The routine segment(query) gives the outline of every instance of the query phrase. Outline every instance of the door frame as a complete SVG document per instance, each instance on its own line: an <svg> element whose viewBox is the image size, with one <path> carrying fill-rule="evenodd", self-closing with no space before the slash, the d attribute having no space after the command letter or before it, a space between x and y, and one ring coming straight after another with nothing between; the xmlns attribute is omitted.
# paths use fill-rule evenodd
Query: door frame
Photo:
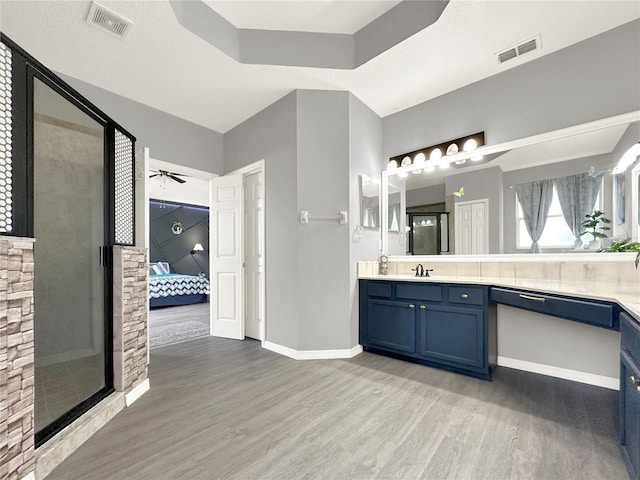
<svg viewBox="0 0 640 480"><path fill-rule="evenodd" d="M266 225L266 211L265 160L262 159L258 161L228 173L226 174L242 174L243 178L254 173L260 173L261 177L261 194L264 201L265 216L261 233L260 247L264 254L263 280L260 286L261 309L263 321L261 327L261 344L263 347L266 340L266 325L267 321L266 310L266 274L267 274L265 241ZM144 170L145 186L148 181L149 168L158 168L188 175L203 180L209 181L211 189L211 180L220 176L216 174L180 165L155 158L151 156L147 147L145 147L148 158L147 162L143 161L139 166ZM143 197L147 204L144 218L145 230L148 233L150 219L149 216L148 204L149 196L147 192ZM148 239L138 239L141 243L139 245L148 247ZM211 213L211 202L208 203L209 210ZM243 285L243 303L245 293ZM244 233L244 221L242 227ZM211 336L211 324L209 334Z"/></svg>
<svg viewBox="0 0 640 480"><path fill-rule="evenodd" d="M264 201L264 218L262 224L260 235L260 248L264 256L264 260L262 280L259 287L260 293L260 310L262 315L263 321L260 328L261 344L263 347L266 340L266 326L267 322L266 313L266 280L267 270L266 238L265 236L266 232L266 183L265 160L262 159L253 163L227 173L228 175L243 174L243 181L248 176L256 173L260 173L260 194ZM243 285L243 305L245 300L245 289ZM244 251L244 242L246 242L246 238L243 234L243 253ZM244 222L243 218L242 230L245 234Z"/></svg>

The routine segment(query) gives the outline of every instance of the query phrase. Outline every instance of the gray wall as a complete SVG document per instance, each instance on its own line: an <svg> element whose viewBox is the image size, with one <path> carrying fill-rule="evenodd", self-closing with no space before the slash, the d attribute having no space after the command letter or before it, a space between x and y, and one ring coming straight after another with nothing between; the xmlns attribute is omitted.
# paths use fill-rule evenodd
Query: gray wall
<svg viewBox="0 0 640 480"><path fill-rule="evenodd" d="M335 220L312 220L306 225L298 225L297 240L298 274L299 350L345 349L350 348L349 311L350 271L349 226L339 224L337 217L340 210L349 211L349 92L297 90L297 199L298 210L307 210L310 217L334 217Z"/></svg>
<svg viewBox="0 0 640 480"><path fill-rule="evenodd" d="M375 231L364 231L364 239L354 239L353 232L359 221L359 197L358 178L360 173L379 178L379 161L381 153L381 119L349 92L299 90L290 94L229 132L225 136L225 170L231 171L264 158L266 167L266 267L267 341L298 350L320 350L349 349L358 344L358 320L356 262L377 257L379 234ZM299 210L307 210L312 220L306 226L298 223ZM336 219L339 210L348 210L349 225L340 225ZM335 217L335 220L313 220L313 217Z"/></svg>
<svg viewBox="0 0 640 480"><path fill-rule="evenodd" d="M445 183L434 185L426 187L406 191L406 202L407 208L417 206L428 205L436 203L444 203L445 201L446 192Z"/></svg>
<svg viewBox="0 0 640 480"><path fill-rule="evenodd" d="M352 94L349 94L349 199L350 259L350 279L351 283L350 294L351 315L350 324L350 339L349 346L352 347L359 344L359 313L357 279L357 261L370 261L379 257L380 230L363 229L363 238L359 239L355 238L353 234L356 225L360 224L360 204L359 175L365 174L374 179L380 179L379 161L382 156L382 119Z"/></svg>
<svg viewBox="0 0 640 480"><path fill-rule="evenodd" d="M299 319L297 300L298 296L298 240L297 169L297 93L293 92L286 96L225 134L224 141L225 174L263 159L265 163L265 222L266 236L265 240L266 330L266 340L298 350L298 339Z"/></svg>
<svg viewBox="0 0 640 480"><path fill-rule="evenodd" d="M640 109L640 45L637 40L640 33L640 19L592 38L400 112L383 119L383 155L381 169L390 157L479 131L485 131L486 144L496 144Z"/></svg>
<svg viewBox="0 0 640 480"><path fill-rule="evenodd" d="M136 151L145 146L149 147L152 158L221 175L223 171L223 135L219 133L140 103L133 101L69 76L58 74L64 80L136 137Z"/></svg>

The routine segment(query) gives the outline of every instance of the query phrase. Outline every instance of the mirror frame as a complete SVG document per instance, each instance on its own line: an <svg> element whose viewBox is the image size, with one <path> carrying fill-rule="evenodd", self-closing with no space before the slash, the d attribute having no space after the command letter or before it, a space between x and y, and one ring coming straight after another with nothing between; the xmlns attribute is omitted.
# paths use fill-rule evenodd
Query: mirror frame
<svg viewBox="0 0 640 480"><path fill-rule="evenodd" d="M627 123L640 122L640 109L635 111L556 130L494 145L480 147L473 152L463 152L445 157L450 162L469 158L473 155L487 155L506 151L535 144L590 132ZM389 241L387 229L388 221L388 177L397 175L403 172L409 173L414 170L423 168L427 165L437 163L427 160L424 164L400 167L392 171L383 170L381 176L381 196L380 200L381 210L381 239L382 253L389 253ZM636 239L639 228L636 221L638 209L637 202L633 201L632 205L635 205L636 216L634 220ZM640 186L636 185L636 191Z"/></svg>

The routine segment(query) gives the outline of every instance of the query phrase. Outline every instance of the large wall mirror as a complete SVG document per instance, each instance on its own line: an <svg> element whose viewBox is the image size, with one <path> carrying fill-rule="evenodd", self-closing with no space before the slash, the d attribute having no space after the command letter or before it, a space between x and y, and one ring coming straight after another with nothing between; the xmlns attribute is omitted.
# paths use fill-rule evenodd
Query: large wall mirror
<svg viewBox="0 0 640 480"><path fill-rule="evenodd" d="M545 253L565 253L569 251L594 251L607 246L613 241L629 237L638 242L640 218L640 158L635 151L627 159L629 164L623 172L616 173L615 167L629 149L640 142L640 110L629 113L501 144L481 147L471 154L463 152L434 161L427 161L419 166L407 166L382 173L382 212L389 216L381 220L382 225L393 223L390 210L392 185L401 193L400 232L407 231L408 217L415 209L435 205L442 206L449 218L449 249L448 254L524 254L537 249ZM567 211L566 188L577 190L573 195L589 197L580 201L592 206L588 211L601 210L610 221L605 239L595 239L580 224L585 215L571 220ZM540 237L534 244L533 237L539 234L527 219L524 184L548 183L549 210ZM392 255L405 255L407 243L404 237L386 232L382 235L383 250ZM564 179L580 178L579 186L563 187Z"/></svg>
<svg viewBox="0 0 640 480"><path fill-rule="evenodd" d="M372 229L379 229L381 224L380 205L380 181L372 178L367 175L363 174L360 177L360 223L363 228ZM389 221L388 226L388 230L392 232L400 232L401 208L401 190L389 184L388 189L388 215Z"/></svg>

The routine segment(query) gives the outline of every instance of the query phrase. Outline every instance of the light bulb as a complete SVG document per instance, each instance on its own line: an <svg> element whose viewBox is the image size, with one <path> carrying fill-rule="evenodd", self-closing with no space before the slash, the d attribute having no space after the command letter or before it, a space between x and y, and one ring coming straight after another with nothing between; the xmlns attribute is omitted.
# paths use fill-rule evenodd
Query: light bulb
<svg viewBox="0 0 640 480"><path fill-rule="evenodd" d="M446 162L446 161L439 164L440 169L445 170L443 169L448 169L450 166L449 162Z"/></svg>
<svg viewBox="0 0 640 480"><path fill-rule="evenodd" d="M400 178L404 178L407 177L407 173L406 171L402 171L398 173L398 175Z"/></svg>
<svg viewBox="0 0 640 480"><path fill-rule="evenodd" d="M471 157L471 161L473 161L475 162L483 160L484 156L482 155L475 155Z"/></svg>
<svg viewBox="0 0 640 480"><path fill-rule="evenodd" d="M478 145L476 140L472 138L465 142L463 146L463 150L466 152L470 152L475 150L476 149Z"/></svg>
<svg viewBox="0 0 640 480"><path fill-rule="evenodd" d="M401 165L401 167L403 167L411 165L411 159L409 156L405 156L402 160Z"/></svg>
<svg viewBox="0 0 640 480"><path fill-rule="evenodd" d="M396 160L392 160L388 163L387 167L387 171L392 171L398 168L398 164Z"/></svg>
<svg viewBox="0 0 640 480"><path fill-rule="evenodd" d="M429 159L434 161L440 159L442 156L442 152L439 148L435 148L435 149L431 151L429 158Z"/></svg>
<svg viewBox="0 0 640 480"><path fill-rule="evenodd" d="M414 163L415 165L419 165L424 163L426 159L426 157L424 153L420 152L414 158Z"/></svg>

